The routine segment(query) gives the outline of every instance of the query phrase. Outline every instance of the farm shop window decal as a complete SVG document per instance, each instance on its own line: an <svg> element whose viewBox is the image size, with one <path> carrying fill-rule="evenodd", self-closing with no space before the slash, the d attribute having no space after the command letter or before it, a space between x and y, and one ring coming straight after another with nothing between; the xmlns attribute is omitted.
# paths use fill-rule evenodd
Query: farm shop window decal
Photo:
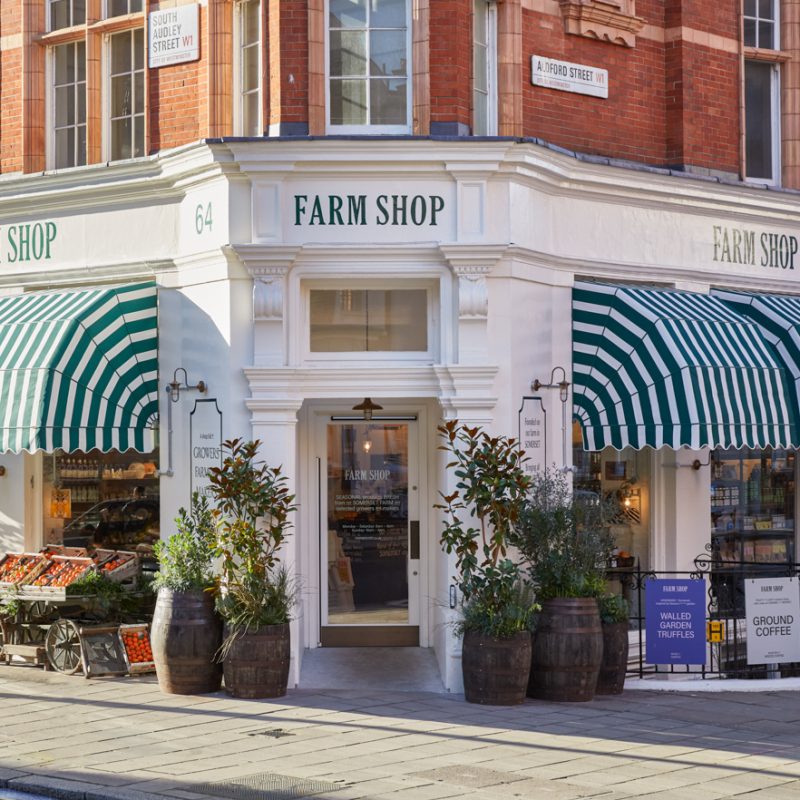
<svg viewBox="0 0 800 800"><path fill-rule="evenodd" d="M51 258L53 245L57 238L58 230L56 223L51 221L41 221L40 222L15 224L0 227L0 256L5 263L11 264L47 260Z"/></svg>

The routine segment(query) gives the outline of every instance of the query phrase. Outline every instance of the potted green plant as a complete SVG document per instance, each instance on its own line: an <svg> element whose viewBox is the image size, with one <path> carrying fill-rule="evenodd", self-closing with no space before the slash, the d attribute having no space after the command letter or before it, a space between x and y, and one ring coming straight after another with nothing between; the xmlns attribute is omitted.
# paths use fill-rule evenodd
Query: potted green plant
<svg viewBox="0 0 800 800"><path fill-rule="evenodd" d="M603 639L603 656L597 684L596 693L602 695L623 693L629 657L629 609L627 601L619 594L607 594L600 595L598 602Z"/></svg>
<svg viewBox="0 0 800 800"><path fill-rule="evenodd" d="M492 436L477 428L471 428L454 420L445 423L437 429L443 442L441 448L453 456L447 467L455 471L456 489L435 506L446 513L441 543L447 553L455 553L458 574L454 579L463 599L463 616L456 629L463 637L462 665L466 701L475 703L509 705L523 702L527 685L531 654L530 622L536 608L529 587L525 587L518 565L507 555L509 536L519 517L529 481L523 467L524 457L516 440L502 436Z"/></svg>
<svg viewBox="0 0 800 800"><path fill-rule="evenodd" d="M602 632L596 598L604 591L606 570L614 545L609 526L614 512L607 500L595 494L574 492L564 472L554 469L539 470L532 478L527 497L512 538L528 566L528 573L542 606L534 634L531 672L528 694L535 698L564 701L587 701L594 695L603 652Z"/></svg>
<svg viewBox="0 0 800 800"><path fill-rule="evenodd" d="M261 442L235 439L223 443L223 461L221 467L209 469L209 492L215 504L213 512L217 528L217 553L221 566L220 591L216 605L226 624L220 654L223 663L225 690L233 696L247 698L283 696L287 692L290 658L290 619L296 596L296 585L284 566L280 564L278 552L289 532L295 497L289 491L288 480L279 467L272 467L256 460Z"/></svg>
<svg viewBox="0 0 800 800"><path fill-rule="evenodd" d="M214 658L221 644L222 623L214 608L215 580L212 567L212 560L215 541L215 525L206 499L198 493L193 494L191 512L181 508L175 521L177 530L169 539L155 543L155 552L159 562L159 571L154 580L154 587L158 592L151 628L151 642L158 681L162 692L181 694L209 693L220 689L222 669Z"/></svg>

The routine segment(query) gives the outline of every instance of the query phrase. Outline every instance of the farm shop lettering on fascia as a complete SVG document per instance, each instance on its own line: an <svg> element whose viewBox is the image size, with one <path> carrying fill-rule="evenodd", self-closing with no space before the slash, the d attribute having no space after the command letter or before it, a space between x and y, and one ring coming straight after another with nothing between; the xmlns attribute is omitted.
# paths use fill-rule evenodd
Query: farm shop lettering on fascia
<svg viewBox="0 0 800 800"><path fill-rule="evenodd" d="M753 230L726 227L718 225L713 225L713 258L715 262L747 265L794 270L794 258L798 251L798 239L795 235L763 232L759 235Z"/></svg>
<svg viewBox="0 0 800 800"><path fill-rule="evenodd" d="M57 237L58 230L55 222L49 221L30 223L23 223L5 226L0 229L0 236L2 259L5 263L14 263L46 260L51 258L52 246Z"/></svg>
<svg viewBox="0 0 800 800"><path fill-rule="evenodd" d="M438 219L445 206L444 198L438 195L408 195L404 194L378 195L372 205L366 194L354 195L314 195L296 194L294 198L294 226L349 226L366 225L371 222L379 226L434 226L438 225Z"/></svg>

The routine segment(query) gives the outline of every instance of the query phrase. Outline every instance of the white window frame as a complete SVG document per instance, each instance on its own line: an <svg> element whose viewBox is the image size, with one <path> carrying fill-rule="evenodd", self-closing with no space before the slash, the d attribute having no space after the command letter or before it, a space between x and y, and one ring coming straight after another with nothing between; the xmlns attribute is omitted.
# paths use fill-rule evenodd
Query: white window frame
<svg viewBox="0 0 800 800"><path fill-rule="evenodd" d="M106 35L103 40L102 101L103 160L108 162L145 157L147 153L147 53L143 51L144 96L144 110L141 116L141 123L144 128L144 151L141 156L133 155L127 158L119 159L113 158L112 150L111 97L112 86L111 75L111 40L114 36L131 34L140 29L143 34L144 47L147 48L147 29L140 27L134 27ZM134 112L134 124L137 116Z"/></svg>
<svg viewBox="0 0 800 800"><path fill-rule="evenodd" d="M238 0L234 7L234 75L233 88L235 101L234 114L234 136L249 136L253 134L244 133L244 114L242 70L243 66L242 49L242 43L245 5L252 3L258 7L259 24L258 29L258 39L255 45L258 53L258 85L256 90L258 98L258 131L257 136L264 136L263 85L263 25L261 0Z"/></svg>
<svg viewBox="0 0 800 800"><path fill-rule="evenodd" d="M331 121L330 80L330 20L329 0L325 0L324 7L325 31L324 39L325 55L325 98L326 132L330 134L355 135L360 134L383 134L387 135L408 134L412 132L413 106L413 98L412 85L413 81L412 32L411 0L406 0L405 4L406 14L406 52L407 58L406 97L406 105L407 113L405 125L379 125L375 124L355 125L333 125ZM367 86L367 101L369 113L369 63L366 76Z"/></svg>
<svg viewBox="0 0 800 800"><path fill-rule="evenodd" d="M411 362L426 364L438 363L439 345L439 282L433 279L407 280L394 279L382 280L354 279L302 280L301 293L303 313L302 348L302 357L304 362ZM426 291L427 347L426 351L361 351L316 352L311 350L310 340L311 316L311 290L422 290Z"/></svg>
<svg viewBox="0 0 800 800"><path fill-rule="evenodd" d="M52 15L51 10L54 0L47 0L45 11L46 18L45 23L45 27L48 32L51 32L55 30L64 30L77 25L84 25L86 21L86 13L89 0L86 0L84 7L84 20L81 22L74 22L70 25L59 28L52 28ZM70 4L70 11L72 15L73 5L74 0L69 0Z"/></svg>
<svg viewBox="0 0 800 800"><path fill-rule="evenodd" d="M103 19L110 19L115 17L111 17L109 12L110 0L103 0L103 6L102 11ZM143 13L144 9L144 0L142 0L142 9L135 11L131 11L125 12L125 15L116 15L119 16L127 16L128 14L132 14ZM129 7L132 0L127 0Z"/></svg>
<svg viewBox="0 0 800 800"><path fill-rule="evenodd" d="M88 161L88 152L84 152L84 163L61 167L56 166L56 139L55 122L56 118L55 55L55 50L57 46L72 45L83 43L86 48L86 39L78 39L47 48L45 64L46 96L45 111L46 153L45 157L47 169L54 170L70 169L85 166ZM88 99L87 97L83 108L87 116L84 121L84 127L86 131L88 148ZM84 84L86 84L86 64L84 68L85 72Z"/></svg>
<svg viewBox="0 0 800 800"><path fill-rule="evenodd" d="M756 0L756 17L750 16L743 13L743 19L750 19L756 21L756 37L758 41L758 21L764 19L773 22L773 40L770 46L766 47L760 43L757 45L758 49L763 49L780 50L780 0L773 0L773 4L774 18L761 18L758 13L758 0ZM745 42L745 47L752 47L755 45L747 45ZM744 27L744 23L742 26L742 37L743 35Z"/></svg>
<svg viewBox="0 0 800 800"><path fill-rule="evenodd" d="M472 122L474 135L496 136L498 129L498 95L497 60L498 56L497 45L497 3L493 0L475 0L473 8L479 5L485 5L486 23L486 62L487 106L486 133L475 134L475 105L474 101L475 89L473 75L473 109ZM473 48L475 47L474 34L473 30Z"/></svg>
<svg viewBox="0 0 800 800"><path fill-rule="evenodd" d="M780 84L780 64L761 61L755 61L755 63L767 64L771 69L770 99L771 107L771 144L772 166L772 178L754 177L745 174L744 182L762 185L781 186L781 106L780 101L781 97ZM747 170L746 155L746 115L745 118L745 171Z"/></svg>

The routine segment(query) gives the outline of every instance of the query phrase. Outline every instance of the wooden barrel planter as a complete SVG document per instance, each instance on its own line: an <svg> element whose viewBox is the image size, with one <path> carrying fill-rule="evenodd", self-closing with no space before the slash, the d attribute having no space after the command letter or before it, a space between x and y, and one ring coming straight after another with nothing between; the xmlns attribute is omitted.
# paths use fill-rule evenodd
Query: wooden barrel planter
<svg viewBox="0 0 800 800"><path fill-rule="evenodd" d="M250 632L239 635L232 644L223 661L225 690L230 696L249 699L282 697L287 693L290 656L290 634L289 623L266 626L254 632Z"/></svg>
<svg viewBox="0 0 800 800"><path fill-rule="evenodd" d="M602 695L619 694L623 692L628 662L629 651L628 622L613 623L602 624L603 644L603 656L597 684L596 693Z"/></svg>
<svg viewBox="0 0 800 800"><path fill-rule="evenodd" d="M603 635L596 601L592 598L554 598L543 602L534 638L528 695L534 698L555 701L581 702L591 700L595 692L603 651Z"/></svg>
<svg viewBox="0 0 800 800"><path fill-rule="evenodd" d="M498 639L472 631L466 631L463 639L462 664L465 698L468 702L491 705L515 705L524 702L531 660L531 637L529 632L523 631L508 639Z"/></svg>
<svg viewBox="0 0 800 800"><path fill-rule="evenodd" d="M221 684L222 668L214 659L221 644L222 623L214 608L214 598L210 593L199 590L183 592L176 592L163 588L159 590L151 628L151 642L159 687L164 693L185 694L200 694L218 691Z"/></svg>

